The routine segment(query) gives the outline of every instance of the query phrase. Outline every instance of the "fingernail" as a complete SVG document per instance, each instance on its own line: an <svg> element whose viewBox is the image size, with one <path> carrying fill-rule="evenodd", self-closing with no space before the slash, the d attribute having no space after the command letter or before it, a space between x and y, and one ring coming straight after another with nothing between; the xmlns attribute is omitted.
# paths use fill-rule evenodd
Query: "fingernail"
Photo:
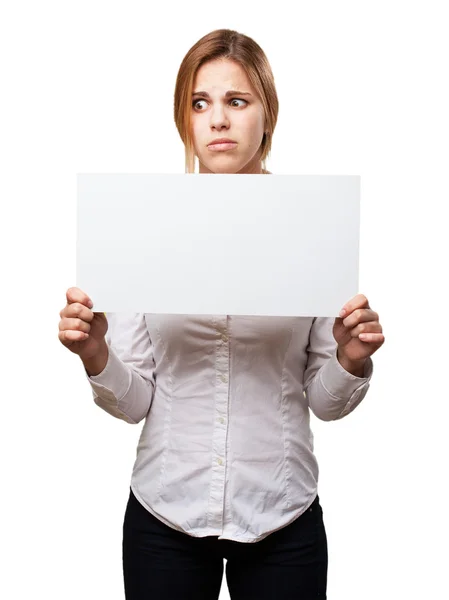
<svg viewBox="0 0 449 600"><path fill-rule="evenodd" d="M344 309L342 309L339 314L340 317L344 317L346 314L346 310Z"/></svg>
<svg viewBox="0 0 449 600"><path fill-rule="evenodd" d="M90 309L93 307L93 302L90 300L89 299L88 306Z"/></svg>

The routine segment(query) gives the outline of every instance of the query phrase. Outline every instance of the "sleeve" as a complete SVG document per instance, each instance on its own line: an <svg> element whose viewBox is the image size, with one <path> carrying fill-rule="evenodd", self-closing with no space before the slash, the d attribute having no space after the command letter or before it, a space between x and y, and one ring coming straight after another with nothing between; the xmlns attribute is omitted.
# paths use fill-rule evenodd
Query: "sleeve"
<svg viewBox="0 0 449 600"><path fill-rule="evenodd" d="M89 376L84 368L85 374L92 388L94 402L108 413L131 424L137 424L146 416L151 406L155 385L153 347L146 324L144 313L107 313L108 325L108 330L105 337L108 347L109 353L107 364L102 372L94 376Z"/></svg>
<svg viewBox="0 0 449 600"><path fill-rule="evenodd" d="M324 421L336 420L345 417L357 407L366 395L373 372L373 363L371 357L366 360L363 378L357 377L346 371L339 362L337 358L337 344L333 335L334 318L317 317L313 321L310 332L307 350L308 357L304 377L304 394L314 415Z"/></svg>

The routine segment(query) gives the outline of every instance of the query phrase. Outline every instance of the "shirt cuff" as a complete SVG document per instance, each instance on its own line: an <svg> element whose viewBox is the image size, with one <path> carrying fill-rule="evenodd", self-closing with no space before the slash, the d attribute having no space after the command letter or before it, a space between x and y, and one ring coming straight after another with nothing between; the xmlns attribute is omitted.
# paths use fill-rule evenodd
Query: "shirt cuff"
<svg viewBox="0 0 449 600"><path fill-rule="evenodd" d="M364 366L364 377L358 377L345 370L338 360L337 355L337 351L338 347L336 347L328 361L323 366L320 371L321 382L330 395L340 399L349 398L356 390L365 388L371 379L373 371L373 363L371 357L368 357Z"/></svg>
<svg viewBox="0 0 449 600"><path fill-rule="evenodd" d="M118 357L114 350L108 345L108 360L102 372L95 376L91 376L85 371L87 377L94 391L100 396L104 396L105 392L112 392L115 401L119 402L127 393L131 385L132 376L130 371L124 363Z"/></svg>

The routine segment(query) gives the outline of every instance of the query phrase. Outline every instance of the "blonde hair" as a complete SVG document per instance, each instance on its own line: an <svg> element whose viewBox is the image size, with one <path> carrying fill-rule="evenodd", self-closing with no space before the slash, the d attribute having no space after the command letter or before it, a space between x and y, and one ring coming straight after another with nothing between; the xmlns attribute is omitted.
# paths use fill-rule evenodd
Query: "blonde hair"
<svg viewBox="0 0 449 600"><path fill-rule="evenodd" d="M180 66L177 77L174 95L174 121L185 147L185 173L195 173L195 156L191 125L192 96L195 77L198 70L204 63L217 59L230 59L240 64L245 71L252 85L260 97L265 115L265 131L260 149L262 169L266 170L266 160L271 150L272 138L277 121L279 106L272 70L265 54L259 45L251 38L234 30L226 29L219 29L211 32L203 37L192 46L185 56Z"/></svg>

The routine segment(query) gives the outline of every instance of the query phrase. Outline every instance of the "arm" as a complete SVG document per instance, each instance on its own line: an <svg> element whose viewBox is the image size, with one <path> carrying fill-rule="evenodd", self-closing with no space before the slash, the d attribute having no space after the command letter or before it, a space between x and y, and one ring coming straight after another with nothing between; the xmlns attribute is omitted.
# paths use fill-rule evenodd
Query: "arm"
<svg viewBox="0 0 449 600"><path fill-rule="evenodd" d="M321 420L327 421L340 419L352 412L364 398L368 390L373 370L372 358L367 358L362 369L353 370L354 374L345 369L339 361L337 355L337 344L333 335L334 318L319 317L314 319L310 333L307 351L308 359L304 375L304 393L312 412Z"/></svg>
<svg viewBox="0 0 449 600"><path fill-rule="evenodd" d="M153 349L143 313L107 313L108 329L103 350L94 358L84 363L84 371L92 390L94 402L104 410L113 416L132 424L136 424L145 418L151 406L155 386Z"/></svg>

